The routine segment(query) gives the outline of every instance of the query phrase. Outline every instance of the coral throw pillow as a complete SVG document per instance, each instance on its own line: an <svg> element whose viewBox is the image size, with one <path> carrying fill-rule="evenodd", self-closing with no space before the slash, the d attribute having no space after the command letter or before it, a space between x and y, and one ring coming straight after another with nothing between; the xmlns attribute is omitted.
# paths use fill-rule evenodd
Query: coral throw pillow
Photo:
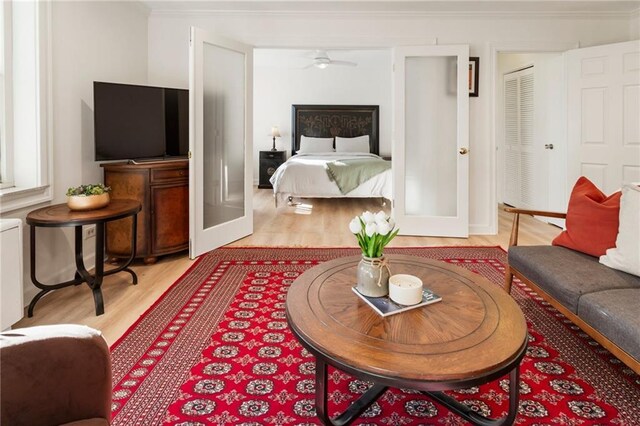
<svg viewBox="0 0 640 426"><path fill-rule="evenodd" d="M580 177L573 188L569 201L566 220L566 230L552 241L553 245L562 246L594 256L598 257L605 254L606 250L615 246L619 223L620 199L621 195L619 191L607 197L590 181L584 177Z"/></svg>

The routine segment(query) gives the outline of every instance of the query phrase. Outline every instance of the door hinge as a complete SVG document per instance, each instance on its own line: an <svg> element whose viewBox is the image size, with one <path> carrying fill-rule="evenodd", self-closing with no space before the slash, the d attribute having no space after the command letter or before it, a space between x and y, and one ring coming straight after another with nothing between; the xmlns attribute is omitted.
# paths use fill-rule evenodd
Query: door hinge
<svg viewBox="0 0 640 426"><path fill-rule="evenodd" d="M188 154L188 159L191 159L192 157L192 153L189 149Z"/></svg>

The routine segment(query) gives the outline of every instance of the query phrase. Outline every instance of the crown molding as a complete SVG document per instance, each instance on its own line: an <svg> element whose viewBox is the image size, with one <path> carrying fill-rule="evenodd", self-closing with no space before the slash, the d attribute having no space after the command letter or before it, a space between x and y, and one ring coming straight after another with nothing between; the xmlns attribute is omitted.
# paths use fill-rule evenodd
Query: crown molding
<svg viewBox="0 0 640 426"><path fill-rule="evenodd" d="M486 19L560 19L628 19L640 13L640 8L631 12L619 11L519 11L374 11L331 11L321 10L317 11L309 10L305 11L295 10L212 10L208 9L198 10L191 10L155 9L150 11L150 17L253 17L298 18L331 19L338 18L365 19L399 19Z"/></svg>

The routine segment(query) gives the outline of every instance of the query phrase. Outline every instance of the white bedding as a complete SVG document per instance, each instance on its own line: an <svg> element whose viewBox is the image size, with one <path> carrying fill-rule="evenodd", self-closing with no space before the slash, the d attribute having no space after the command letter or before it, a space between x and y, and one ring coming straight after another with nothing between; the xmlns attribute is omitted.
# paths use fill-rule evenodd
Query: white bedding
<svg viewBox="0 0 640 426"><path fill-rule="evenodd" d="M326 162L342 159L361 158L365 157L380 158L376 155L365 153L320 153L296 154L279 167L270 179L278 202L286 201L288 197L315 198L360 198L383 197L390 200L392 196L392 174L390 169L371 178L347 194L342 194L335 182L330 180L325 167Z"/></svg>

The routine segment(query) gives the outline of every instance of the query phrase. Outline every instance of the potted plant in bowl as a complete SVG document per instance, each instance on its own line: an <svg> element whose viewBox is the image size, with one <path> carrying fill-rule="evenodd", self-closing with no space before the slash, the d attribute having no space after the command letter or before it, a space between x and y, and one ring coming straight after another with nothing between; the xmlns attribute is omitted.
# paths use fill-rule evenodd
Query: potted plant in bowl
<svg viewBox="0 0 640 426"><path fill-rule="evenodd" d="M109 194L111 188L100 183L95 184L81 185L77 187L68 189L66 194L68 198L67 203L68 206L71 210L78 211L92 210L102 208L108 205L110 200Z"/></svg>

